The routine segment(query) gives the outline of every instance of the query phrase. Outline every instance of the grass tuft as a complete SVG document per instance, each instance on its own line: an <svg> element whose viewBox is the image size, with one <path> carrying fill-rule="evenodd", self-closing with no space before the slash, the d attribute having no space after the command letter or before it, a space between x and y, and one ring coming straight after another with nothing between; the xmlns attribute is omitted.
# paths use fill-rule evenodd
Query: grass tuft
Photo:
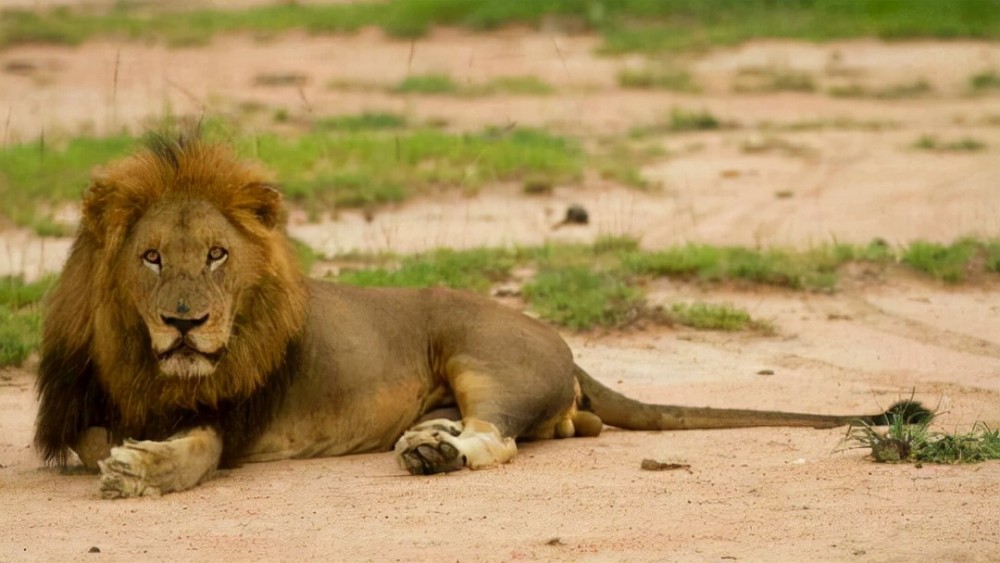
<svg viewBox="0 0 1000 563"><path fill-rule="evenodd" d="M399 93L430 94L432 95L439 94L456 94L459 90L459 86L450 76L442 74L428 74L424 75L415 75L407 77L400 82L392 91Z"/></svg>
<svg viewBox="0 0 1000 563"><path fill-rule="evenodd" d="M470 290L482 293L488 290L493 284L508 278L515 263L513 252L504 249L482 248L463 251L442 249L427 253L403 258L397 268L388 268L382 267L345 273L338 277L338 282L365 287L445 287Z"/></svg>
<svg viewBox="0 0 1000 563"><path fill-rule="evenodd" d="M962 434L948 434L929 430L929 422L908 423L901 415L890 415L890 423L884 432L868 424L850 428L845 441L854 447L870 448L875 461L883 463L898 463L903 462L949 464L972 463L1000 459L1000 430L992 430L983 424L976 424L970 432Z"/></svg>
<svg viewBox="0 0 1000 563"><path fill-rule="evenodd" d="M689 93L696 93L701 90L689 72L685 70L661 65L650 65L640 69L624 69L618 73L618 82L621 87L635 89L653 89Z"/></svg>
<svg viewBox="0 0 1000 563"><path fill-rule="evenodd" d="M983 264L983 270L989 272L997 272L1000 267L1000 243L994 241L986 242L965 238L948 245L931 242L919 241L912 242L902 254L902 261L910 267L947 283L957 283L963 281L970 271L975 271L974 264L980 260Z"/></svg>
<svg viewBox="0 0 1000 563"><path fill-rule="evenodd" d="M816 85L812 76L806 73L782 68L763 67L765 68L748 68L740 70L737 74L733 88L737 92L748 92L752 93L769 92L812 92L816 90Z"/></svg>
<svg viewBox="0 0 1000 563"><path fill-rule="evenodd" d="M55 281L55 277L48 277L36 282L26 283L20 278L6 277L0 279L0 367L19 366L39 347L41 339L41 301Z"/></svg>
<svg viewBox="0 0 1000 563"><path fill-rule="evenodd" d="M706 110L696 111L687 110L680 108L674 108L666 121L633 128L630 132L630 136L636 138L654 135L674 133L717 130L727 125Z"/></svg>
<svg viewBox="0 0 1000 563"><path fill-rule="evenodd" d="M984 150L988 147L983 141L969 137L965 137L951 141L942 141L933 135L923 135L911 146L916 149L922 150L942 152L975 152Z"/></svg>
<svg viewBox="0 0 1000 563"><path fill-rule="evenodd" d="M1000 72L994 69L989 69L975 74L969 78L969 88L974 93L983 93L1000 90Z"/></svg>
<svg viewBox="0 0 1000 563"><path fill-rule="evenodd" d="M400 129L407 126L406 118L398 114L383 112L366 112L360 114L339 116L319 119L313 123L313 128L318 131L345 131L350 132Z"/></svg>
<svg viewBox="0 0 1000 563"><path fill-rule="evenodd" d="M611 272L596 272L585 266L574 266L566 268L541 271L523 289L525 296L533 309L546 319L575 330L585 330L597 326L612 328L624 326L637 319L644 306L644 301L639 290L629 286L621 276Z"/></svg>
<svg viewBox="0 0 1000 563"><path fill-rule="evenodd" d="M752 319L749 313L744 310L729 305L697 302L699 303L677 303L671 306L670 317L676 323L701 330L738 331L751 329L769 333L773 331L773 327L768 323Z"/></svg>

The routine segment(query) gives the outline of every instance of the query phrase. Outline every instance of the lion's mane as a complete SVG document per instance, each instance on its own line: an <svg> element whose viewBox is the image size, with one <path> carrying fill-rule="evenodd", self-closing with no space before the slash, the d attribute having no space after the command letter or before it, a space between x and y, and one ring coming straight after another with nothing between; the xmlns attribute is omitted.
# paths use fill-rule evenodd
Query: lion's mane
<svg viewBox="0 0 1000 563"><path fill-rule="evenodd" d="M215 425L221 430L225 441L223 464L230 464L261 433L289 383L306 317L307 290L283 228L284 218L280 193L268 184L263 170L237 159L227 147L202 141L197 135L175 136L151 135L141 151L96 173L84 195L82 223L59 281L48 301L37 386L40 403L34 442L45 460L63 465L86 427L108 427L114 439L164 439L177 430L197 424ZM234 326L226 353L210 377L185 379L161 376L152 353L149 332L120 284L127 261L137 259L124 250L135 225L153 205L194 198L206 200L225 216L249 244L256 245L267 259L255 268L252 289L237 296Z"/></svg>

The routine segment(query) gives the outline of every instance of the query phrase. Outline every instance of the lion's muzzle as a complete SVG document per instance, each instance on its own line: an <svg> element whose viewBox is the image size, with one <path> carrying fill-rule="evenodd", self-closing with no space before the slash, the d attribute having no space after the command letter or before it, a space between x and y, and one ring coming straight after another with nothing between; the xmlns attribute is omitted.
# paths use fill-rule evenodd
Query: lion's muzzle
<svg viewBox="0 0 1000 563"><path fill-rule="evenodd" d="M165 375L175 377L202 377L212 374L225 352L225 340L209 322L209 314L196 317L177 317L160 315L161 324L158 330L150 330L153 337L153 346L161 371Z"/></svg>

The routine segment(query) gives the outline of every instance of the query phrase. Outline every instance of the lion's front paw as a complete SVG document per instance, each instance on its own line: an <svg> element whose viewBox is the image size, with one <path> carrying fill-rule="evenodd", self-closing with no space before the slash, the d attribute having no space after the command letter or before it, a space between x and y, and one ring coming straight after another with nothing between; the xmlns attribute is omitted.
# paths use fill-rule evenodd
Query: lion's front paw
<svg viewBox="0 0 1000 563"><path fill-rule="evenodd" d="M122 446L112 448L110 457L98 463L101 472L100 485L101 496L108 499L147 496L158 496L161 492L159 485L156 481L158 470L162 466L163 456L156 452L157 442L136 442L128 439Z"/></svg>
<svg viewBox="0 0 1000 563"><path fill-rule="evenodd" d="M410 473L427 475L453 471L463 468L467 462L465 455L461 453L457 437L462 433L462 422L441 419L430 421L417 425L405 433L396 444L394 450L401 467Z"/></svg>
<svg viewBox="0 0 1000 563"><path fill-rule="evenodd" d="M110 456L99 463L101 474L101 495L105 498L119 498L158 495L187 489L196 485L210 476L218 465L222 449L222 441L217 431L204 427L184 431L164 441L142 441L126 440L122 446L112 448Z"/></svg>

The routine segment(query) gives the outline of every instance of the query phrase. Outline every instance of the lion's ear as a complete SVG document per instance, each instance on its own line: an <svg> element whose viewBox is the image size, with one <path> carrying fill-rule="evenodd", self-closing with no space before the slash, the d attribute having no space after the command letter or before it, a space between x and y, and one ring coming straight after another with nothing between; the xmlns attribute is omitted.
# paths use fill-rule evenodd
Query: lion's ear
<svg viewBox="0 0 1000 563"><path fill-rule="evenodd" d="M100 174L95 174L94 178L83 194L82 221L84 228L102 244L115 243L124 233L126 229L138 219L148 202L141 193L135 193L131 198L126 189Z"/></svg>
<svg viewBox="0 0 1000 563"><path fill-rule="evenodd" d="M283 199L280 190L271 184L261 182L254 182L244 186L241 190L241 207L250 212L268 229L273 229L282 223L283 215Z"/></svg>

